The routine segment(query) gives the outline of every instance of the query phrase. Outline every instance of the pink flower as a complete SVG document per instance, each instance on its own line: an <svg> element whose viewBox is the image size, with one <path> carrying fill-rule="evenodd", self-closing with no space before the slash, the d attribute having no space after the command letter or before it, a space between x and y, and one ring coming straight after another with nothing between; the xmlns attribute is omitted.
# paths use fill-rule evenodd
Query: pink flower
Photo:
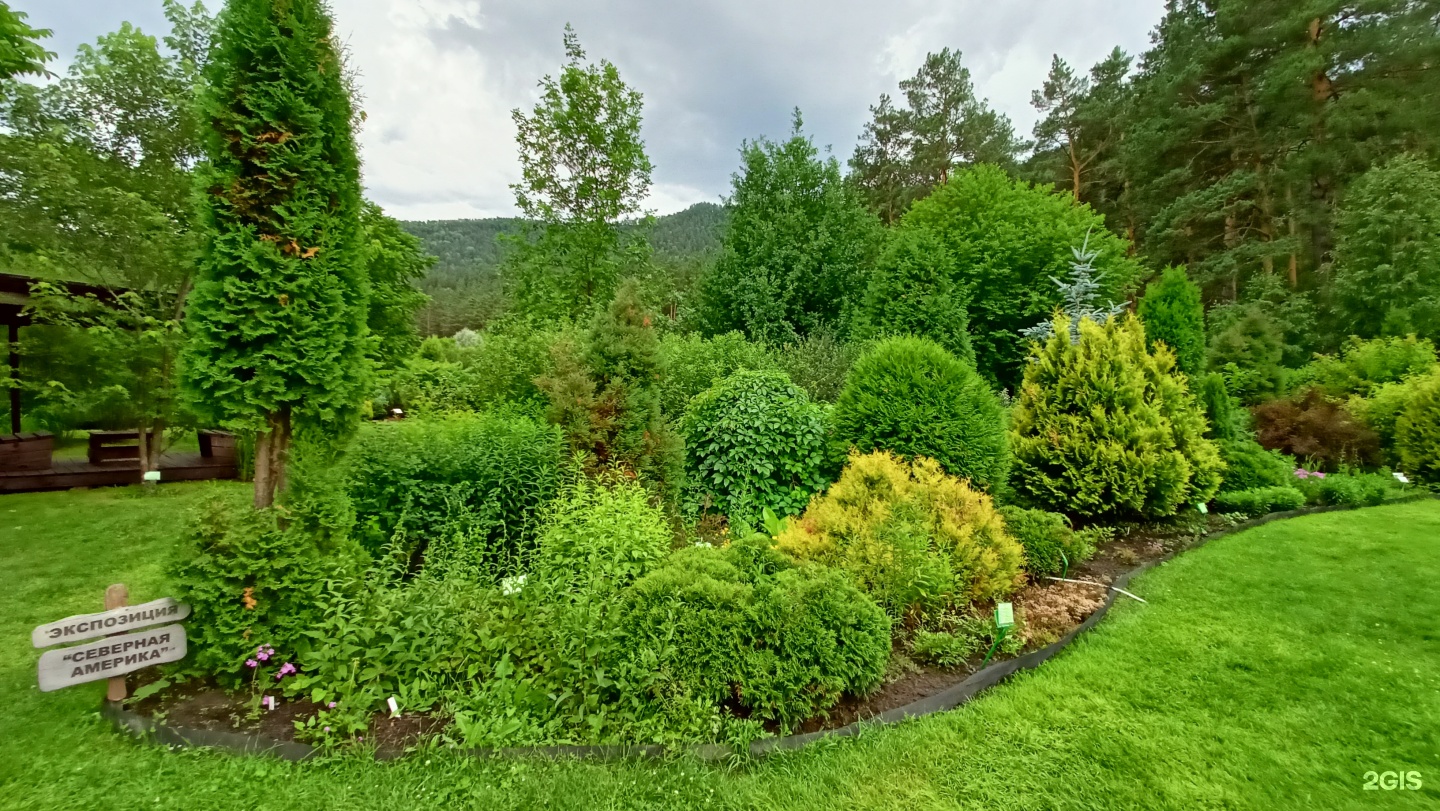
<svg viewBox="0 0 1440 811"><path fill-rule="evenodd" d="M282 679L286 676L298 672L296 667L292 663L286 662L280 668L275 677L277 681Z"/></svg>
<svg viewBox="0 0 1440 811"><path fill-rule="evenodd" d="M331 732L331 727L327 726L324 727L324 732L328 733Z"/></svg>
<svg viewBox="0 0 1440 811"><path fill-rule="evenodd" d="M327 708L330 709L334 709L337 705L336 701L332 701L327 704Z"/></svg>
<svg viewBox="0 0 1440 811"><path fill-rule="evenodd" d="M1318 471L1311 474L1315 477L1320 479L1324 479L1327 475L1323 472L1318 472Z"/></svg>
<svg viewBox="0 0 1440 811"><path fill-rule="evenodd" d="M1298 468L1294 470L1294 475L1302 479L1308 478L1310 474L1308 471L1302 468Z"/></svg>
<svg viewBox="0 0 1440 811"><path fill-rule="evenodd" d="M245 663L246 666L252 669L258 667L258 663L254 658L248 659Z"/></svg>

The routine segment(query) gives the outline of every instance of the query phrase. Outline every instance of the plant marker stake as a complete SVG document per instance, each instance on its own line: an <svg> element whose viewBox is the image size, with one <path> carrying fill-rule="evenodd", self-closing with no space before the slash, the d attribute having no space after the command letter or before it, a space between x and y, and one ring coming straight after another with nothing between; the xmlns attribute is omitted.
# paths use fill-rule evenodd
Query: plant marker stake
<svg viewBox="0 0 1440 811"><path fill-rule="evenodd" d="M393 717L399 717L400 713L397 700L394 696L388 698L387 703Z"/></svg>
<svg viewBox="0 0 1440 811"><path fill-rule="evenodd" d="M1125 595L1142 603L1148 604L1147 601L1123 589L1117 587L1091 581L1051 577L1047 577L1046 579L1058 581L1091 585L1109 589Z"/></svg>
<svg viewBox="0 0 1440 811"><path fill-rule="evenodd" d="M1007 602L997 604L994 614L997 632L994 640L979 669L983 669L989 661L1014 624L1013 605Z"/></svg>
<svg viewBox="0 0 1440 811"><path fill-rule="evenodd" d="M104 597L104 610L109 610L126 606L128 602L128 588L123 584L113 584L107 588ZM124 700L127 695L126 677L122 675L107 679L107 700L111 702L119 702Z"/></svg>

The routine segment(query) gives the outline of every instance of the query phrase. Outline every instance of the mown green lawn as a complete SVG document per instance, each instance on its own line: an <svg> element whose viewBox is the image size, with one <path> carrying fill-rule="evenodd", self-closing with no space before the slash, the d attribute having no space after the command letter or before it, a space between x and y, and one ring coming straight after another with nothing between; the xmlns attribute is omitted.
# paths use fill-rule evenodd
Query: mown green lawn
<svg viewBox="0 0 1440 811"><path fill-rule="evenodd" d="M716 767L682 759L667 763L487 762L436 751L381 765L353 756L302 765L192 751L171 752L121 739L98 720L99 684L44 695L36 691L29 631L35 624L95 608L106 584L123 580L136 601L162 596L159 562L190 508L214 485L167 485L150 497L131 489L0 497L0 809L461 809L551 808L980 809L1327 809L1440 807L1440 502L1422 502L1278 522L1212 543L1138 579L1132 588L1150 604L1122 603L1097 630L1038 671L1020 676L960 710L749 764ZM1364 774L1369 771L1419 771L1421 790L1364 791Z"/></svg>

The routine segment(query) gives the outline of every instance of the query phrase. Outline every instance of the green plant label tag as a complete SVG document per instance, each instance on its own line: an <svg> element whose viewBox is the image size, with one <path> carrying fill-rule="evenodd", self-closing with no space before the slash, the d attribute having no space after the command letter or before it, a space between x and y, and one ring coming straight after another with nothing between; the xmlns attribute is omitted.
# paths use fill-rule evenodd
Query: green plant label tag
<svg viewBox="0 0 1440 811"><path fill-rule="evenodd" d="M1002 629L1013 627L1014 623L1013 604L1008 602L1003 602L998 604L995 610L995 620L997 628Z"/></svg>

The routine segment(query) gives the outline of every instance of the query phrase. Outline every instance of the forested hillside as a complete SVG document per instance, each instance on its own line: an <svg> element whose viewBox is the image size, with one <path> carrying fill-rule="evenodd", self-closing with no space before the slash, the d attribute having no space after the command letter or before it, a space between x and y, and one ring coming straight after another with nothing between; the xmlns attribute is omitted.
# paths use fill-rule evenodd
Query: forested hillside
<svg viewBox="0 0 1440 811"><path fill-rule="evenodd" d="M502 306L499 266L503 256L502 235L521 236L526 220L517 217L403 222L406 231L421 239L426 251L438 259L419 286L433 299L420 313L421 329L428 334L451 334L461 328L483 323L496 314ZM704 201L676 213L655 218L648 239L656 261L674 267L698 268L718 252L727 220L724 207ZM640 230L644 225L630 224L628 230Z"/></svg>

